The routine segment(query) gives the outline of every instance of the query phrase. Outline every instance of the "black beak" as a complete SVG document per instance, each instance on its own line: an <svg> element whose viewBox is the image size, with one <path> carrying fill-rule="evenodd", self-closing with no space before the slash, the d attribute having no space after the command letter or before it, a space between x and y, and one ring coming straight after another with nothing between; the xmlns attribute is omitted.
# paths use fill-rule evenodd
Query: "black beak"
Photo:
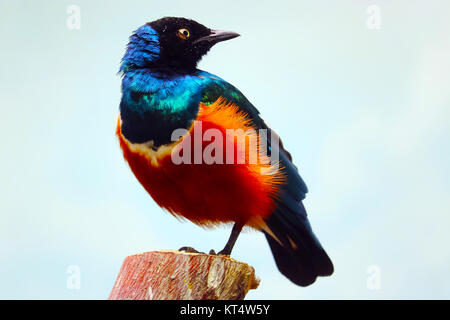
<svg viewBox="0 0 450 320"><path fill-rule="evenodd" d="M212 45L222 41L229 40L237 37L241 35L240 34L233 32L229 31L215 30L211 30L211 31L210 35L203 37L198 39L193 42L194 44L200 42L207 42L211 44Z"/></svg>

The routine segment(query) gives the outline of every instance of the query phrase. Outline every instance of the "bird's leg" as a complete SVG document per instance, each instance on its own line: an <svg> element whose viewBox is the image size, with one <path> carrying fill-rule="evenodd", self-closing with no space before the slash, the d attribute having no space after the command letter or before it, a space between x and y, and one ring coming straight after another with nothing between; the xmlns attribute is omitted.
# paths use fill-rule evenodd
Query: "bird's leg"
<svg viewBox="0 0 450 320"><path fill-rule="evenodd" d="M241 224L235 223L232 229L232 231L227 243L226 244L224 248L217 254L222 255L230 255L237 239L241 231L243 226Z"/></svg>
<svg viewBox="0 0 450 320"><path fill-rule="evenodd" d="M231 234L225 246L221 251L216 254L218 255L230 255L237 239L241 231L243 226L241 224L235 223L232 229ZM184 251L188 253L202 253L191 247L186 246L181 248L177 251ZM212 248L209 253L209 254L214 255L216 255L215 251Z"/></svg>

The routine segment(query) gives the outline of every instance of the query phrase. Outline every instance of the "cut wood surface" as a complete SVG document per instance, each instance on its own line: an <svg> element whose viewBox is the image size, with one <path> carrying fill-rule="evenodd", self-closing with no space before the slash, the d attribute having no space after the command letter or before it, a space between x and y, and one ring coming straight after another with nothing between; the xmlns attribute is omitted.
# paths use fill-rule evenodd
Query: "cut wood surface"
<svg viewBox="0 0 450 320"><path fill-rule="evenodd" d="M205 300L209 299L232 300L243 299L249 290L258 288L259 280L255 275L254 268L245 263L237 261L227 256L205 254L201 253L189 253L177 251L153 251L126 257L108 300Z"/></svg>

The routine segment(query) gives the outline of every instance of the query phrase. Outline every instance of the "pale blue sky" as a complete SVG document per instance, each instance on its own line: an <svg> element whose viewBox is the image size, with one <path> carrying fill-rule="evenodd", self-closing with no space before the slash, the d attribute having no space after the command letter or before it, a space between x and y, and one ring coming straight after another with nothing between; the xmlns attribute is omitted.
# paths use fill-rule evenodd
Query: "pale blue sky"
<svg viewBox="0 0 450 320"><path fill-rule="evenodd" d="M223 247L229 233L228 229L204 230L190 223L181 223L160 209L139 185L123 160L114 133L120 95L120 78L116 74L129 34L143 23L168 15L192 18L212 28L234 30L243 36L214 47L199 67L232 82L257 106L263 117L281 136L310 190L305 203L314 229L334 262L336 271L332 277L319 279L312 287L301 288L292 284L278 272L263 235L255 232L244 234L238 240L233 256L254 266L262 281L259 289L248 294L248 299L450 298L449 280L450 170L450 29L448 1L220 1L38 1L0 0L0 31L1 45L0 102L2 110L0 176L0 298L63 299L107 299L123 260L127 255L159 249L176 249L186 244L205 251ZM66 9L73 3L81 8L81 30L68 30ZM368 30L366 9L373 3L381 9L381 30ZM66 288L67 268L71 265L80 266L82 288L73 290ZM372 290L367 286L368 268L373 265L380 269L380 289Z"/></svg>

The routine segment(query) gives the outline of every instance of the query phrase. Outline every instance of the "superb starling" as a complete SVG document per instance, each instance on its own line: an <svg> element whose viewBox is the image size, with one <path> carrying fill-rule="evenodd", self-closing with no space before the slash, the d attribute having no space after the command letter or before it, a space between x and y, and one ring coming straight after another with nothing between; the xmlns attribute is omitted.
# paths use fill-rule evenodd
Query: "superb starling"
<svg viewBox="0 0 450 320"><path fill-rule="evenodd" d="M131 35L120 68L122 76L122 95L116 133L124 156L135 176L157 204L175 216L187 219L198 225L208 227L223 223L234 223L230 237L225 247L219 254L229 255L242 228L246 226L259 230L264 233L280 272L297 285L304 286L312 284L318 276L330 276L333 272L333 264L311 229L302 201L307 193L307 188L293 163L290 153L286 151L275 132L269 128L260 116L258 111L238 89L216 75L197 69L198 62L217 43L238 37L238 33L210 29L192 20L181 18L167 17L146 24L139 28ZM256 153L258 158L252 157L251 152Z"/></svg>

